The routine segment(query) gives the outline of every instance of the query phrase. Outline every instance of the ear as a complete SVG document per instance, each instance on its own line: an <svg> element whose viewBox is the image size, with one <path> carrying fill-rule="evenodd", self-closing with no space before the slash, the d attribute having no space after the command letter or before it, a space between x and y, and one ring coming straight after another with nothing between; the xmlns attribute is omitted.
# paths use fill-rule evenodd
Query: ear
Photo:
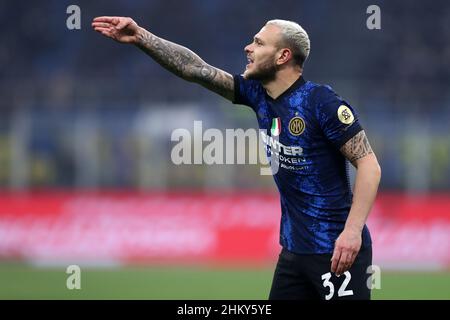
<svg viewBox="0 0 450 320"><path fill-rule="evenodd" d="M277 65L281 65L291 60L292 56L292 51L288 48L283 48L279 50L278 55L277 62L276 60Z"/></svg>

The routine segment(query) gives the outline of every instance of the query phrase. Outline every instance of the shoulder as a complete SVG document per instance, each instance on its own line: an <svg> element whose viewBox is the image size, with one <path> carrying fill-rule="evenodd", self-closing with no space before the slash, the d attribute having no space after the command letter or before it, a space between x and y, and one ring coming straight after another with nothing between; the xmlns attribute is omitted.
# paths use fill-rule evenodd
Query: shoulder
<svg viewBox="0 0 450 320"><path fill-rule="evenodd" d="M311 98L315 104L319 107L324 106L331 103L336 102L340 103L344 100L335 92L331 86L324 84L311 83Z"/></svg>
<svg viewBox="0 0 450 320"><path fill-rule="evenodd" d="M320 115L324 115L333 116L342 113L346 114L348 113L356 116L356 113L354 109L348 102L335 92L331 86L327 85L319 84L315 84L312 90L311 95L310 102L315 109L316 114L320 117Z"/></svg>
<svg viewBox="0 0 450 320"><path fill-rule="evenodd" d="M351 122L359 117L354 107L334 91L332 87L328 85L316 84L312 90L310 103L312 104L315 110L317 116L321 121L325 121L328 119L335 119L337 115L337 118L344 123Z"/></svg>

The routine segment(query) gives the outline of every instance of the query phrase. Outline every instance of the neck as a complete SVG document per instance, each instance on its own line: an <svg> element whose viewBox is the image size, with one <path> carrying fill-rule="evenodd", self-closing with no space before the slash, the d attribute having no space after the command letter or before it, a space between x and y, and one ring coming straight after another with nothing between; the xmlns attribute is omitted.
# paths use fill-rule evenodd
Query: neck
<svg viewBox="0 0 450 320"><path fill-rule="evenodd" d="M274 78L269 81L261 83L265 89L267 93L272 99L276 99L278 97L290 87L302 74L301 70L285 69L281 70L278 70Z"/></svg>

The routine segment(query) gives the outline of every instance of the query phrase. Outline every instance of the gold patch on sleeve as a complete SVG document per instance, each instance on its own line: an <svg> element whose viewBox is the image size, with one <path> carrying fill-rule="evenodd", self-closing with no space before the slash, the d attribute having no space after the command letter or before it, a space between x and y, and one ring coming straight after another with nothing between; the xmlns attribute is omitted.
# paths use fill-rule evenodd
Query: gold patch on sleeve
<svg viewBox="0 0 450 320"><path fill-rule="evenodd" d="M349 107L345 105L341 105L338 109L337 113L339 120L343 123L348 125L349 124L353 123L355 119L353 114Z"/></svg>

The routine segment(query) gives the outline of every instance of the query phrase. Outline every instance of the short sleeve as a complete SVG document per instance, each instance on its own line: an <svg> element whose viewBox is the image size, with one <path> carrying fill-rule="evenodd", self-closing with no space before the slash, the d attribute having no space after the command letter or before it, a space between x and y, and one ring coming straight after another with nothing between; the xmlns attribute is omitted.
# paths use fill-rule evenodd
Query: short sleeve
<svg viewBox="0 0 450 320"><path fill-rule="evenodd" d="M237 104L244 105L248 106L255 110L260 96L262 92L262 87L259 81L251 80L244 79L242 75L234 75L234 97L233 104Z"/></svg>
<svg viewBox="0 0 450 320"><path fill-rule="evenodd" d="M335 147L339 149L350 139L363 129L361 125L356 111L345 101L340 97L328 86L322 86L318 88L317 87L315 96L317 109L317 117L321 127L326 137Z"/></svg>

